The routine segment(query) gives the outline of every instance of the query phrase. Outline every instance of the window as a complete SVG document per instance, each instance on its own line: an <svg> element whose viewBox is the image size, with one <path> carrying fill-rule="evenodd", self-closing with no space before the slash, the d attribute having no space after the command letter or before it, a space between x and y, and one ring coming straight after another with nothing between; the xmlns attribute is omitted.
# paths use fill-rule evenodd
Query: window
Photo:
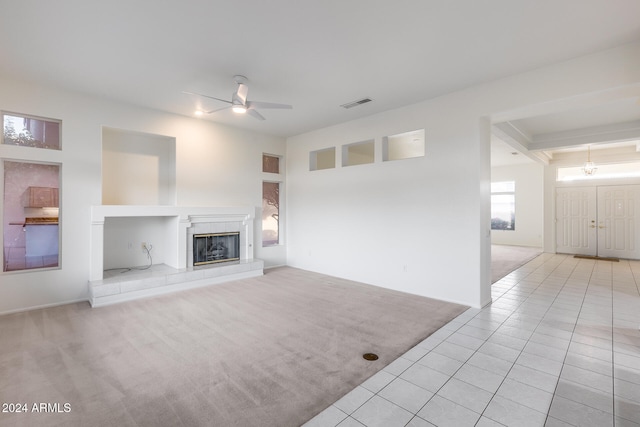
<svg viewBox="0 0 640 427"><path fill-rule="evenodd" d="M419 157L423 157L425 154L425 132L424 129L383 137L383 161L399 160Z"/></svg>
<svg viewBox="0 0 640 427"><path fill-rule="evenodd" d="M268 246L279 245L279 221L280 189L280 183L264 181L263 183L262 200L262 237L263 247Z"/></svg>
<svg viewBox="0 0 640 427"><path fill-rule="evenodd" d="M51 119L46 119L12 113L2 113L4 130L2 144L60 150L60 136L61 122Z"/></svg>
<svg viewBox="0 0 640 427"><path fill-rule="evenodd" d="M263 154L263 172L279 174L280 172L280 157L266 154Z"/></svg>
<svg viewBox="0 0 640 427"><path fill-rule="evenodd" d="M335 146L330 148L324 149L310 152L310 169L311 171L335 168Z"/></svg>
<svg viewBox="0 0 640 427"><path fill-rule="evenodd" d="M515 181L506 181L504 182L493 182L491 185L491 230L515 230Z"/></svg>
<svg viewBox="0 0 640 427"><path fill-rule="evenodd" d="M3 199L3 271L11 271L50 267L57 267L59 263L59 182L60 166L55 164L32 163L16 161L4 161L2 164L4 180Z"/></svg>
<svg viewBox="0 0 640 427"><path fill-rule="evenodd" d="M367 141L359 142L346 145L343 146L342 157L343 155L342 166L349 166L373 163L374 161L374 140L369 140Z"/></svg>
<svg viewBox="0 0 640 427"><path fill-rule="evenodd" d="M597 164L597 171L592 175L585 175L582 167L559 167L557 170L557 181L572 181L581 180L606 179L640 177L640 162L627 162L629 163L605 164Z"/></svg>

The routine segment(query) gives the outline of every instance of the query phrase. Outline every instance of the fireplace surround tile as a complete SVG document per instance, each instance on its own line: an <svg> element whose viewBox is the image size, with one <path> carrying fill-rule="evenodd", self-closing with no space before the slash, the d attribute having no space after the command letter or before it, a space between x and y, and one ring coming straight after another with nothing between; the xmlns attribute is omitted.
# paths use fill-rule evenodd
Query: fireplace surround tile
<svg viewBox="0 0 640 427"><path fill-rule="evenodd" d="M183 282L204 279L204 272L199 270L194 271L187 271L174 274L167 276L167 285L177 284Z"/></svg>
<svg viewBox="0 0 640 427"><path fill-rule="evenodd" d="M112 295L120 294L121 290L120 287L120 283L95 283L92 287L92 293L94 298L98 298L107 296Z"/></svg>
<svg viewBox="0 0 640 427"><path fill-rule="evenodd" d="M162 276L160 277L154 277L137 280L125 281L121 282L121 293L131 292L136 291L164 286L167 284L166 276Z"/></svg>

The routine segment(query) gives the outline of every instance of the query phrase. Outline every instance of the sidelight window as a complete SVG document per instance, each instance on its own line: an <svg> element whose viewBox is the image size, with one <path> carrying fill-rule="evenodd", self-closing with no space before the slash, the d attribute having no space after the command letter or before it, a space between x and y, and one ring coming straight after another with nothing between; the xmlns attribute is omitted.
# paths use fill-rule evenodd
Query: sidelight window
<svg viewBox="0 0 640 427"><path fill-rule="evenodd" d="M264 181L263 183L262 212L262 238L263 246L271 246L278 245L280 240L279 231L280 207L280 183Z"/></svg>

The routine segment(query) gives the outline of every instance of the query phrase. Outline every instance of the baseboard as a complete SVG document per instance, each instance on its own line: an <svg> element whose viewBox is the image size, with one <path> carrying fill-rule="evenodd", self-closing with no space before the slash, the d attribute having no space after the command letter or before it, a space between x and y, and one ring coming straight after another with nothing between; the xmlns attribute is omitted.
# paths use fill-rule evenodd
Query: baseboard
<svg viewBox="0 0 640 427"><path fill-rule="evenodd" d="M69 300L67 301L33 306L21 308L5 311L0 312L0 316L30 311L55 307L60 306L82 302L89 302L89 298L85 298L81 299Z"/></svg>

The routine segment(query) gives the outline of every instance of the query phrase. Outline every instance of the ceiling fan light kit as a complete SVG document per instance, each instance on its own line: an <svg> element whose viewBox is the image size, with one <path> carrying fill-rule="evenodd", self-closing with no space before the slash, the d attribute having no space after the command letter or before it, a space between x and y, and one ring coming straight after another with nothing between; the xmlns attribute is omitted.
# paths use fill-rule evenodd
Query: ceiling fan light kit
<svg viewBox="0 0 640 427"><path fill-rule="evenodd" d="M211 96L198 93L184 91L183 93L212 99L229 104L229 106L209 111L204 111L200 110L196 111L196 115L210 114L230 108L234 112L240 114L246 113L259 120L266 120L256 109L292 109L292 105L247 100L248 90L248 80L245 76L237 75L233 77L237 85L236 91L232 95L231 101Z"/></svg>

